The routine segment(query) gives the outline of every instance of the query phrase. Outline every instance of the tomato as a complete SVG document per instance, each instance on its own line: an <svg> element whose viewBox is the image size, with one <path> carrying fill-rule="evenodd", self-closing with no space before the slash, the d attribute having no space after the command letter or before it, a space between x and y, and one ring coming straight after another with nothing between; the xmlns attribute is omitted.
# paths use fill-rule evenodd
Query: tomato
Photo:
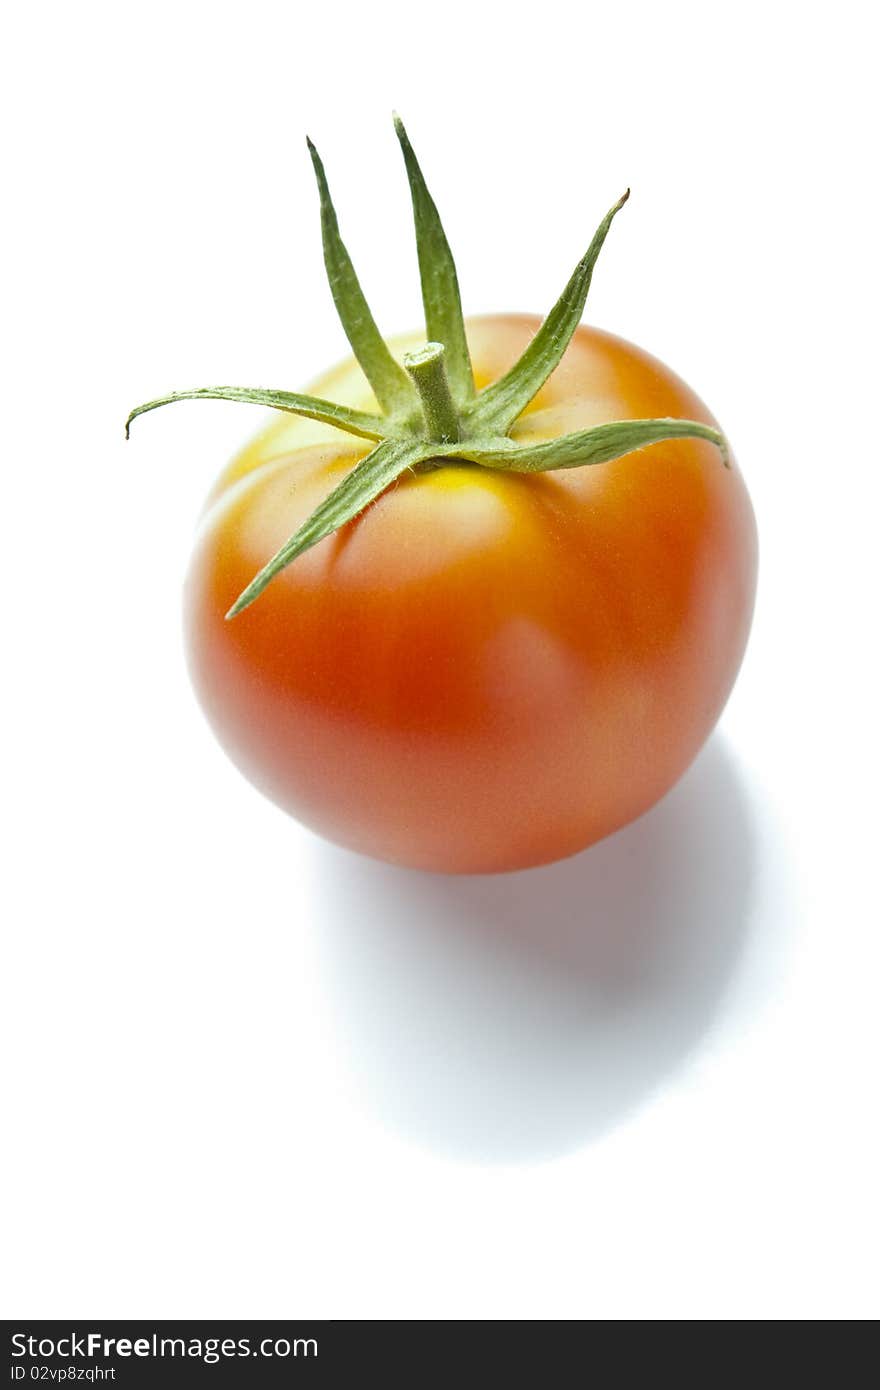
<svg viewBox="0 0 880 1390"><path fill-rule="evenodd" d="M404 129L397 121L413 202L427 337L386 344L376 328L340 234L322 163L309 143L320 194L324 252L331 289L355 357L317 382L312 395L221 386L174 394L138 407L128 419L179 398L214 397L272 405L283 411L227 468L208 499L185 590L186 643L194 686L224 749L254 783L300 821L345 846L395 863L446 872L494 872L542 864L581 850L646 811L681 775L713 728L736 677L750 626L756 579L756 526L743 480L712 417L694 393L662 363L613 335L579 325L598 252L628 193L610 210L546 320L506 314L464 322L452 254Z"/></svg>
<svg viewBox="0 0 880 1390"><path fill-rule="evenodd" d="M509 870L543 863L580 850L646 811L680 776L712 730L731 688L747 641L755 589L756 541L752 509L739 471L720 468L713 445L693 439L663 442L598 467L523 476L459 464L403 477L354 521L298 558L232 623L223 616L258 569L366 449L319 424L282 416L232 463L210 499L186 585L186 635L194 687L224 748L254 783L302 822L343 845L397 863L453 872ZM654 358L609 334L581 326L556 370L519 421L514 437L541 438L629 416L682 415L712 423L709 412L683 382ZM505 372L535 333L539 321L522 315L471 320L467 331L479 386ZM316 392L360 407L371 403L357 365L346 365L318 384Z"/></svg>

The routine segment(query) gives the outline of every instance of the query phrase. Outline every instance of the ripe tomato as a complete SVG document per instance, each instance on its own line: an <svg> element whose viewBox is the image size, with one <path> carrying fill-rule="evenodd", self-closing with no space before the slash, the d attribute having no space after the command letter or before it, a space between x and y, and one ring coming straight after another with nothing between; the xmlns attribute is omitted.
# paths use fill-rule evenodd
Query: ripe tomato
<svg viewBox="0 0 880 1390"><path fill-rule="evenodd" d="M710 732L731 689L746 643L754 596L757 544L750 502L724 440L699 398L660 362L610 334L578 326L599 252L627 193L609 210L547 319L498 315L465 323L451 250L403 126L394 119L411 188L428 343L382 341L340 235L321 159L309 141L320 196L324 254L332 294L355 357L316 383L315 395L221 386L176 393L137 407L128 419L174 400L215 397L273 405L284 413L229 465L209 499L186 586L186 634L193 681L223 747L255 784L303 822L344 845L396 863L451 872L500 871L540 864L580 850L643 812L677 780Z"/></svg>
<svg viewBox="0 0 880 1390"><path fill-rule="evenodd" d="M255 784L301 821L342 845L397 863L452 872L509 870L544 863L580 850L646 811L681 775L711 731L732 687L749 631L756 579L756 536L752 510L739 470L720 468L715 446L700 439L666 440L596 467L522 475L460 462L402 476L361 515L296 559L231 623L223 616L258 570L370 447L326 425L281 415L229 466L209 499L185 590L186 635L193 682L222 746ZM714 423L704 405L678 377L648 354L607 333L581 326L554 372L510 432L516 441L548 439L613 420L673 415ZM470 320L467 333L478 389L507 371L534 336L540 321L524 315ZM316 383L316 393L362 409L376 409L360 369L352 361Z"/></svg>

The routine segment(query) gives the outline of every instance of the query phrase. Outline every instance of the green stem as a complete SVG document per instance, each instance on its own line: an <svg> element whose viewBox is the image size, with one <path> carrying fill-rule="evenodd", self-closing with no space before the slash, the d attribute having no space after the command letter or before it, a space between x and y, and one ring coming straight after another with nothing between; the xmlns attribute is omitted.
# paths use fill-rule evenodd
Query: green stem
<svg viewBox="0 0 880 1390"><path fill-rule="evenodd" d="M439 443L453 444L460 440L460 424L453 400L445 360L445 347L442 343L430 342L420 350L403 355L403 363L418 392L422 406L428 439Z"/></svg>

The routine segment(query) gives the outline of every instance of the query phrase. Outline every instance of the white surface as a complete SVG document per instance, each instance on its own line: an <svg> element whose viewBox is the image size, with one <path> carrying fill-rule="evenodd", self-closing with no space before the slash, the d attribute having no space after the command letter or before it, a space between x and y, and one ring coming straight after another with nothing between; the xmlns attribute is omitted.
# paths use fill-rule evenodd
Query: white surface
<svg viewBox="0 0 880 1390"><path fill-rule="evenodd" d="M287 4L214 5L19 7L7 31L1 87L12 193L4 222L4 774L4 1113L3 1313L7 1316L293 1316L695 1319L857 1318L877 1315L877 679L877 333L876 87L866 5L665 5L521 7L447 4L438 11L386 2L316 14ZM467 311L548 308L608 204L632 184L595 276L587 317L659 353L697 388L725 424L752 488L763 546L759 607L747 663L718 733L685 781L653 814L589 854L557 868L496 880L447 881L394 871L325 846L260 799L222 758L187 688L178 632L178 592L197 506L219 466L261 418L244 407L204 403L155 414L123 445L126 409L161 390L219 380L297 387L345 350L323 279L306 129L322 148L348 243L381 323L391 332L418 323L417 281L404 177L387 113L403 112L456 249Z"/></svg>

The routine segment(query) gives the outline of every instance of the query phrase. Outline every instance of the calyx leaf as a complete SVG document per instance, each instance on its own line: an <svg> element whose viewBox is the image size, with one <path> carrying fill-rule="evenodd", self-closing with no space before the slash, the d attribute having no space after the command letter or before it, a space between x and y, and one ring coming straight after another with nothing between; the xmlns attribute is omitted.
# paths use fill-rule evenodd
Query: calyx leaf
<svg viewBox="0 0 880 1390"><path fill-rule="evenodd" d="M407 469L432 456L433 449L423 442L402 441L386 439L359 461L355 467L315 510L308 519L258 573L226 614L231 619L249 606L278 574L300 555L359 514Z"/></svg>
<svg viewBox="0 0 880 1390"><path fill-rule="evenodd" d="M601 222L585 254L576 267L562 294L521 356L509 371L483 391L469 413L469 425L473 432L506 432L544 384L561 360L582 317L595 265L614 217L631 195L628 189Z"/></svg>
<svg viewBox="0 0 880 1390"><path fill-rule="evenodd" d="M137 417L167 404L185 400L212 399L251 403L266 406L331 425L359 437L378 440L387 437L387 422L383 417L352 409L337 403L310 396L278 390L224 386L215 386L171 393L143 404L132 410L126 421L125 432L128 439L131 422Z"/></svg>
<svg viewBox="0 0 880 1390"><path fill-rule="evenodd" d="M376 325L360 285L350 257L340 237L337 216L332 201L322 161L310 138L307 142L319 189L322 231L325 265L334 302L349 343L371 386L381 409L387 413L405 415L417 407L412 386L403 369L392 356Z"/></svg>
<svg viewBox="0 0 880 1390"><path fill-rule="evenodd" d="M725 439L719 431L701 422L671 418L658 418L611 422L536 444L520 443L503 435L499 440L483 444L464 443L453 447L455 456L485 466L505 471L533 473L573 468L609 462L655 443L678 439L695 438L707 440L719 449L725 467L729 467L729 455Z"/></svg>
<svg viewBox="0 0 880 1390"><path fill-rule="evenodd" d="M394 114L394 124L403 155L411 191L427 339L444 344L446 352L446 366L454 399L460 407L473 398L475 390L473 374L465 330L457 274L453 257L435 204L427 188L419 165L400 117Z"/></svg>

